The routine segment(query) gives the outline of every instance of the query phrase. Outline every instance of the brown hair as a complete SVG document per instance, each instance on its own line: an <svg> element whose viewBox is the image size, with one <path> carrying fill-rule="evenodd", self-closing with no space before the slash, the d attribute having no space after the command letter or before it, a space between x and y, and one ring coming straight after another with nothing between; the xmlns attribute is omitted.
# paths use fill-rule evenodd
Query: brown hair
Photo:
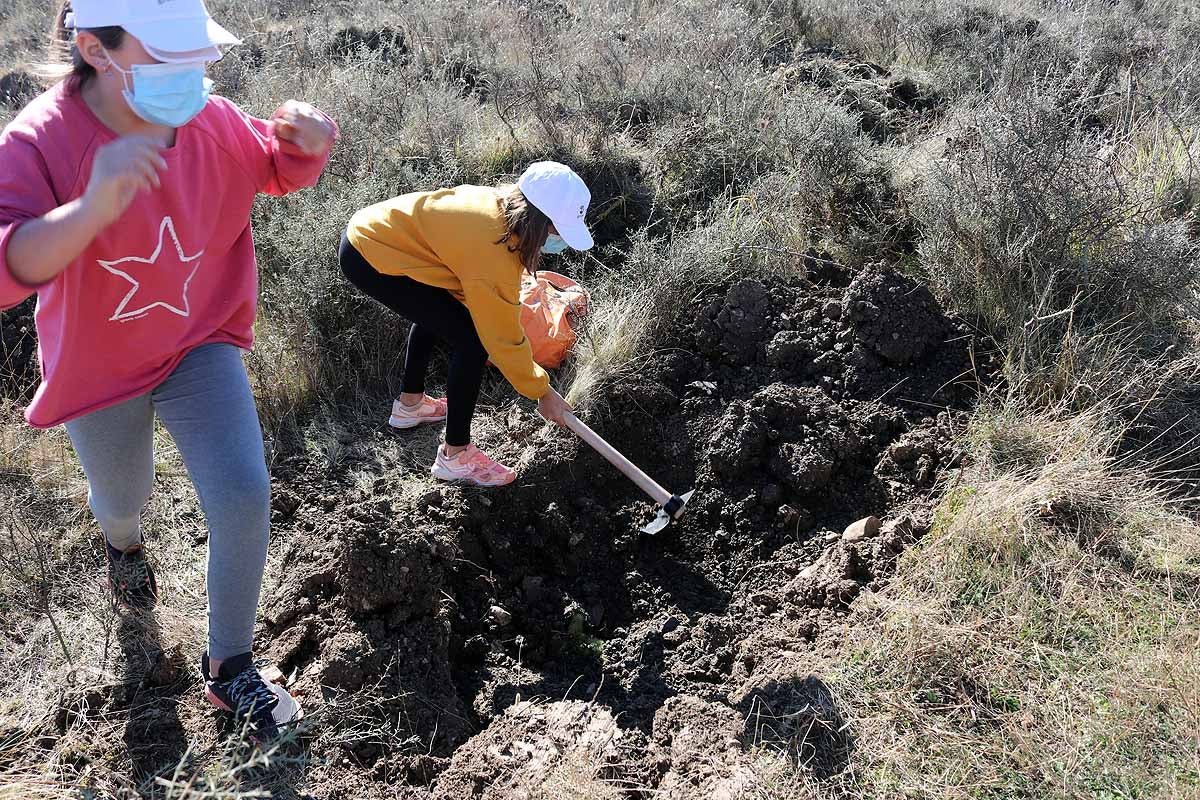
<svg viewBox="0 0 1200 800"><path fill-rule="evenodd" d="M83 58L75 44L74 32L66 27L67 15L73 12L70 0L61 0L50 32L49 57L47 63L40 65L38 72L42 77L52 80L60 80L64 78L74 78L80 88L96 75L95 69ZM120 48L124 41L125 30L118 25L86 29L85 30L98 38L102 45L110 51Z"/></svg>
<svg viewBox="0 0 1200 800"><path fill-rule="evenodd" d="M507 233L496 242L507 244L509 252L520 253L520 259L525 269L532 274L536 272L541 260L541 250L548 238L551 221L544 213L530 202L516 185L499 186L501 208L505 218Z"/></svg>

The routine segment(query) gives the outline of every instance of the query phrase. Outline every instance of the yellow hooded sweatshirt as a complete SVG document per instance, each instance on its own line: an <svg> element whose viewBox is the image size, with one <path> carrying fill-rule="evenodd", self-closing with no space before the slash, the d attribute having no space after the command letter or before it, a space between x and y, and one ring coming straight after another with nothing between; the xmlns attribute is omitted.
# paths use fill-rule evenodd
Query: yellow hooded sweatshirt
<svg viewBox="0 0 1200 800"><path fill-rule="evenodd" d="M467 306L481 341L495 365L520 394L539 401L550 389L547 373L533 361L531 347L520 322L520 289L523 266L518 255L497 241L508 232L496 189L466 185L451 189L405 194L360 210L350 220L347 239L376 271L390 275L403 275L421 283L446 289Z"/></svg>

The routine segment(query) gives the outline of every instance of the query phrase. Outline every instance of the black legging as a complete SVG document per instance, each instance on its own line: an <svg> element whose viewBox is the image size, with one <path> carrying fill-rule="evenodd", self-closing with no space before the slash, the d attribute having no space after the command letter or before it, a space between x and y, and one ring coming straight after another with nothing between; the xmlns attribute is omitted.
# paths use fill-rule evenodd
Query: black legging
<svg viewBox="0 0 1200 800"><path fill-rule="evenodd" d="M421 283L408 277L383 274L374 269L343 235L339 256L342 271L349 281L366 294L412 322L408 340L402 387L403 393L423 393L427 369L435 341L441 339L449 343L452 349L447 382L447 414L446 443L451 446L465 446L471 443L471 424L488 356L466 307L446 290Z"/></svg>

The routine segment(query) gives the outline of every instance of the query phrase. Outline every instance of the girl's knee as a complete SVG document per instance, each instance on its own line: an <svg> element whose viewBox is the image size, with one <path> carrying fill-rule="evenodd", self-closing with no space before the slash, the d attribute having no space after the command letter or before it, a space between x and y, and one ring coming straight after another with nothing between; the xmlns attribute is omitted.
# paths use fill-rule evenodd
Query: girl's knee
<svg viewBox="0 0 1200 800"><path fill-rule="evenodd" d="M271 498L271 488L268 474L264 468L263 471L244 476L237 488L241 505L248 510L260 510L269 513Z"/></svg>
<svg viewBox="0 0 1200 800"><path fill-rule="evenodd" d="M89 484L88 502L94 516L103 530L111 536L122 537L140 530L140 516L151 498L152 482L144 485L126 484L120 491L100 488Z"/></svg>
<svg viewBox="0 0 1200 800"><path fill-rule="evenodd" d="M269 476L264 466L263 470L231 471L214 491L204 492L205 510L210 522L210 527L217 528L235 527L264 528L269 519L271 496Z"/></svg>

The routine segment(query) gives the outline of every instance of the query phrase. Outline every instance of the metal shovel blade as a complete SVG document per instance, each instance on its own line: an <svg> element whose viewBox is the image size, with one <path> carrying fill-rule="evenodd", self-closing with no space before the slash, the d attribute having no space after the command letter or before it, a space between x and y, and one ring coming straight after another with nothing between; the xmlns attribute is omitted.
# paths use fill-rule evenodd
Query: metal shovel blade
<svg viewBox="0 0 1200 800"><path fill-rule="evenodd" d="M692 490L682 495L673 496L665 506L659 508L657 517L640 530L649 535L657 534L666 528L672 520L681 517L688 502L696 490Z"/></svg>

